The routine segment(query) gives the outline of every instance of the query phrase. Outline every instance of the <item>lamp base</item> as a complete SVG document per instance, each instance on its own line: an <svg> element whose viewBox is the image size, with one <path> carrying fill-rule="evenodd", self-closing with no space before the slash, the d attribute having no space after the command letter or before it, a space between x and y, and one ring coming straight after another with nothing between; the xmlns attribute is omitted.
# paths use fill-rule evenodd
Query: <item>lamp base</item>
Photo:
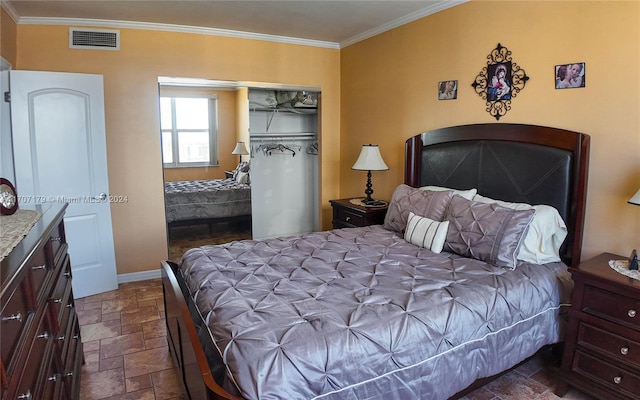
<svg viewBox="0 0 640 400"><path fill-rule="evenodd" d="M366 204L375 201L371 196L373 192L372 187L372 183L371 179L372 175L370 169L367 173L367 180L365 192L364 192L366 195L365 199L362 200L363 204Z"/></svg>

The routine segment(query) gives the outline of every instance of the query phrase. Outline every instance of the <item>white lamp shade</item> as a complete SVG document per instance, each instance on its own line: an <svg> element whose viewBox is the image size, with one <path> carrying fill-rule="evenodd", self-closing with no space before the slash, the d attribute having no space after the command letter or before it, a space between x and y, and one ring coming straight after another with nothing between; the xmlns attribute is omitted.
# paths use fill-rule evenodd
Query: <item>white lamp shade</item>
<svg viewBox="0 0 640 400"><path fill-rule="evenodd" d="M640 190L638 190L635 194L628 202L628 203L636 205L640 205Z"/></svg>
<svg viewBox="0 0 640 400"><path fill-rule="evenodd" d="M249 153L246 147L244 142L237 142L237 143L234 149L231 154L236 155L248 155Z"/></svg>
<svg viewBox="0 0 640 400"><path fill-rule="evenodd" d="M378 171L387 170L389 169L383 160L379 151L378 145L367 144L369 145L363 145L359 156L352 168L352 169L357 170Z"/></svg>

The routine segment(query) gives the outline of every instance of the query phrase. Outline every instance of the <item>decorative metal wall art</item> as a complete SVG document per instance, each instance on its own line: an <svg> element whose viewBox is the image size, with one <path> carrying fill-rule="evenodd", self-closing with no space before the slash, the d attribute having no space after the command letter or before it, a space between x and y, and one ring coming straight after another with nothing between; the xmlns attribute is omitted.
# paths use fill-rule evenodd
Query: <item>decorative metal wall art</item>
<svg viewBox="0 0 640 400"><path fill-rule="evenodd" d="M508 112L511 108L511 101L524 87L529 78L521 67L512 60L512 54L510 50L498 43L497 47L487 56L487 65L476 77L472 85L477 94L486 101L487 111L498 120Z"/></svg>

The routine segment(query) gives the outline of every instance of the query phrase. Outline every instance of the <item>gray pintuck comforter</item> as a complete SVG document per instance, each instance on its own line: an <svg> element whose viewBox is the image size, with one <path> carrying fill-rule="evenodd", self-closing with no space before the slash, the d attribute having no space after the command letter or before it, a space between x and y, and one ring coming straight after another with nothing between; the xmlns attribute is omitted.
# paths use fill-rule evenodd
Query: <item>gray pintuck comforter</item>
<svg viewBox="0 0 640 400"><path fill-rule="evenodd" d="M247 215L251 215L251 189L249 184L239 183L232 179L223 179L183 181L165 182L165 197L166 217L168 223L178 221L213 218L232 217Z"/></svg>
<svg viewBox="0 0 640 400"><path fill-rule="evenodd" d="M446 399L481 377L490 376L510 367L529 356L544 345L560 341L559 305L568 300L570 277L564 264L531 265L521 264L514 270L494 267L479 261L445 253L436 254L406 242L400 235L377 226L320 232L264 241L244 241L189 250L183 257L181 269L230 373L242 396L251 399Z"/></svg>

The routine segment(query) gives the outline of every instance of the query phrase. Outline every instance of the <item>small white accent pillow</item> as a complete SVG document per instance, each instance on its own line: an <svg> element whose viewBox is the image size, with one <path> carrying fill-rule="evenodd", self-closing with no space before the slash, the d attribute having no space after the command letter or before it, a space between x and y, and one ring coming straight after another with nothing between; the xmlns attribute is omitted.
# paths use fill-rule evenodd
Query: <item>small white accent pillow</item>
<svg viewBox="0 0 640 400"><path fill-rule="evenodd" d="M460 190L443 187L437 186L424 186L419 188L423 190L440 191L450 190L468 200L473 200L474 197L477 193L477 189L475 188L470 189L466 190Z"/></svg>
<svg viewBox="0 0 640 400"><path fill-rule="evenodd" d="M531 205L524 203L512 203L496 200L479 195L475 195L472 200L485 203L496 203L502 206L517 210L535 209L535 213L532 221L530 225L517 255L517 259L526 262L536 264L542 264L561 261L559 255L559 250L567 235L567 230L566 225L559 213L554 207L546 205Z"/></svg>
<svg viewBox="0 0 640 400"><path fill-rule="evenodd" d="M429 249L435 253L440 253L442 250L446 239L449 223L449 221L438 222L425 217L421 217L410 211L404 235L405 240L415 245Z"/></svg>
<svg viewBox="0 0 640 400"><path fill-rule="evenodd" d="M238 172L236 176L236 182L245 184L249 183L249 173L247 172Z"/></svg>

